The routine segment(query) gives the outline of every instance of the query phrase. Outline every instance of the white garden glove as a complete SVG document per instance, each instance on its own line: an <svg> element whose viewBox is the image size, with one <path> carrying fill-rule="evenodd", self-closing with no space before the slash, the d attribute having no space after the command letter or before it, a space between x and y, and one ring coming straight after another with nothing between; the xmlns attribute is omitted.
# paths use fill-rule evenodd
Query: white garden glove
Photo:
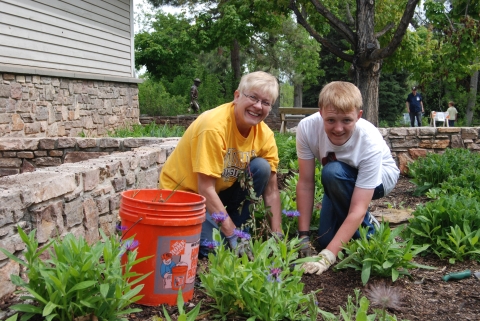
<svg viewBox="0 0 480 321"><path fill-rule="evenodd" d="M304 269L304 270L306 274L311 274L315 273L315 274L319 275L326 271L331 265L335 263L336 259L336 257L330 250L326 249L324 249L318 254L319 260L316 262L306 262L302 264L301 268Z"/></svg>

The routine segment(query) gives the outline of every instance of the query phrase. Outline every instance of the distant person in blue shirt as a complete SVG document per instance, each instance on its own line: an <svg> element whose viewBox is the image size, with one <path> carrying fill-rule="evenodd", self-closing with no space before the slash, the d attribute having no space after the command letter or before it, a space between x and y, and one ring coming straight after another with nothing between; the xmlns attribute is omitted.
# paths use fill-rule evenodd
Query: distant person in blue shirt
<svg viewBox="0 0 480 321"><path fill-rule="evenodd" d="M417 93L417 87L413 85L412 89L412 93L409 94L406 100L406 109L410 116L410 119L411 127L414 127L415 119L416 117L418 127L422 127L422 114L424 110L423 102L421 94Z"/></svg>

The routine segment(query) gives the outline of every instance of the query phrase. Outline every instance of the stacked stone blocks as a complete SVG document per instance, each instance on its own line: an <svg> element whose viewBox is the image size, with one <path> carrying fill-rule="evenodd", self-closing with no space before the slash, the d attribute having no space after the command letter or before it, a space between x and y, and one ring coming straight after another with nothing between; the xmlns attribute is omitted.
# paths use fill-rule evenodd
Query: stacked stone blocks
<svg viewBox="0 0 480 321"><path fill-rule="evenodd" d="M33 75L0 73L0 137L77 137L82 133L91 137L104 136L118 127L138 124L139 109L137 84L52 77Z"/></svg>

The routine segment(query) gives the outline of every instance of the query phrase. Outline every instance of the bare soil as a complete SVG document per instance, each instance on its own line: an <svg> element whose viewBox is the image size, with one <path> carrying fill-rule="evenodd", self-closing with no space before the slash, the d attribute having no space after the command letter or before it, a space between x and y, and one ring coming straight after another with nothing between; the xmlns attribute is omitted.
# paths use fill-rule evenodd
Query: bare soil
<svg viewBox="0 0 480 321"><path fill-rule="evenodd" d="M401 305L397 308L388 312L396 315L398 320L430 320L441 321L454 320L458 321L469 320L480 320L480 281L472 274L480 271L480 263L473 261L458 262L453 265L434 256L414 258L417 263L437 267L436 270L415 269L411 270L412 278L404 277L393 283L390 279L372 277L366 287L362 285L360 272L349 269L336 271L332 268L321 275L304 275L302 279L305 285L305 292L321 289L317 296L319 307L323 310L339 315L339 307L345 307L348 295L354 297L354 289L360 289L364 295L372 284L383 283L396 289L401 294ZM395 189L387 196L379 200L372 201L371 208L372 212L394 208L415 209L417 205L427 201L426 197L417 197L413 196L414 185L405 177L401 177ZM135 306L143 309L144 311L127 316L129 320L163 320L153 318L162 316L162 307ZM192 308L202 299L202 311L207 311L210 300L199 288L195 288L194 297L188 304L187 309ZM471 270L472 276L464 279L445 282L440 278L448 273L463 271L467 269ZM20 302L16 296L12 295L0 301L0 309L4 311L12 304ZM167 307L169 314L176 320L177 311L176 307ZM208 314L204 314L196 320L209 320ZM245 320L245 318L233 316L227 320ZM204 260L198 263L206 266L207 262Z"/></svg>

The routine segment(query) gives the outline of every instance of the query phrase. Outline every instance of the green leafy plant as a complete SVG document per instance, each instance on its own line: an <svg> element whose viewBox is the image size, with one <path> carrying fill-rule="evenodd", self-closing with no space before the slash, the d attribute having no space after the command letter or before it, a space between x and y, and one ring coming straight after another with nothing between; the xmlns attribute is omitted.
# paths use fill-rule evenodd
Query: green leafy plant
<svg viewBox="0 0 480 321"><path fill-rule="evenodd" d="M456 195L447 195L434 201L418 206L413 213L413 218L409 220L408 227L404 234L404 238L410 238L414 240L415 244L425 244L429 245L428 251L432 252L441 258L448 258L451 264L458 260L462 261L465 259L480 259L480 200L477 198L471 198L468 196L454 194Z"/></svg>
<svg viewBox="0 0 480 321"><path fill-rule="evenodd" d="M412 177L412 182L417 186L415 192L416 195L423 194L431 188L440 187L440 184L448 180L449 176L458 176L465 172L479 168L480 164L480 155L472 152L467 149L446 149L444 154L429 153L424 157L418 159L408 165L409 176Z"/></svg>
<svg viewBox="0 0 480 321"><path fill-rule="evenodd" d="M303 272L297 264L299 241L297 237L290 241L271 238L264 242L256 241L251 243L254 260L249 260L246 255L239 257L231 251L227 249L221 240L219 231L214 229L214 237L218 245L213 253L209 253L209 260L208 271L204 271L199 274L204 292L215 301L212 306L217 312L213 317L223 320L232 315L245 317L249 320L263 320L267 321L280 320L316 320L319 310L316 304L315 293L303 294L304 283L300 282Z"/></svg>
<svg viewBox="0 0 480 321"><path fill-rule="evenodd" d="M378 315L378 320L383 321L396 321L397 319L395 315L391 315L386 312L386 308L393 305L397 306L399 303L397 294L393 291L388 293L388 297L384 296L382 298L378 298L378 290L371 296L375 296L372 300L372 308L378 300L382 300L381 309L373 309L375 313L371 314L368 314L370 303L369 299L365 296L360 296L360 289L354 289L355 298L348 294L345 310L340 306L340 313L337 317L334 314L322 311L321 313L324 320L331 321L357 321L364 320L373 321L377 320L377 316ZM388 307L385 303L389 303ZM380 293L381 296L383 293Z"/></svg>
<svg viewBox="0 0 480 321"><path fill-rule="evenodd" d="M24 300L33 300L33 304L28 303L13 305L11 309L26 313L21 317L21 321L28 320L36 314L41 315L46 320L72 320L78 317L91 315L96 317L100 320L127 320L120 316L130 313L137 312L142 310L129 308L130 304L139 300L142 296L137 295L144 286L140 282L150 274L140 275L130 270L134 265L149 258L136 259L137 252L134 248L135 243L132 239L126 240L122 243L114 236L108 237L101 231L102 241L91 246L81 237L77 238L71 234L67 234L63 239L55 238L42 248L38 246L33 229L28 235L18 226L19 235L26 246L25 261L1 248L3 253L26 268L27 282L17 275L11 275L12 283L24 289L28 293L20 298ZM125 264L120 263L122 255L126 256ZM40 258L48 252L48 259Z"/></svg>
<svg viewBox="0 0 480 321"><path fill-rule="evenodd" d="M131 126L127 126L123 128L117 128L114 132L109 134L110 137L182 137L186 129L182 126L174 125L163 124L165 125L158 125L154 122L149 123L151 124L146 125L142 125L136 124Z"/></svg>
<svg viewBox="0 0 480 321"><path fill-rule="evenodd" d="M343 246L345 253L340 252L338 256L341 260L335 267L336 269L349 268L353 268L361 272L362 283L366 285L371 275L376 275L384 277L391 277L392 281L396 281L401 275L410 275L408 270L414 268L435 269L428 266L418 264L412 261L415 256L428 248L428 244L420 247L413 244L413 240L406 242L396 240L402 231L403 227L397 227L392 231L389 226L389 222L382 222L374 234L367 236L368 227L359 227L360 234L360 238L352 240L347 244Z"/></svg>
<svg viewBox="0 0 480 321"><path fill-rule="evenodd" d="M284 210L291 211L297 208L296 195L296 187L298 184L299 176L298 171L293 171L285 181L285 186L280 192L281 205ZM321 176L322 166L317 161L315 169L315 179L314 206L311 221L311 230L316 230L318 226L320 217L320 209L316 205L321 203L323 198L324 192L321 182ZM282 229L285 231L290 230L290 237L294 237L294 233L297 232L298 221L296 220L282 220Z"/></svg>
<svg viewBox="0 0 480 321"><path fill-rule="evenodd" d="M187 312L184 309L184 302L182 293L181 288L178 292L177 301L177 306L179 313L177 320L178 321L195 321L200 311L201 304L201 300L191 311ZM172 320L165 307L164 305L163 307L163 312L165 317L167 321L172 321Z"/></svg>

